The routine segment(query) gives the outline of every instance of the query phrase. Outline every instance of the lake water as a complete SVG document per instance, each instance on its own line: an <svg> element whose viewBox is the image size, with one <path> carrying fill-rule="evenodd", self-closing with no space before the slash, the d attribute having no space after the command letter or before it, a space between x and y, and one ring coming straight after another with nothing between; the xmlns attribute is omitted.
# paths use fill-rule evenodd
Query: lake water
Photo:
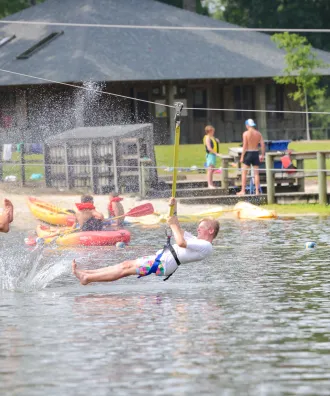
<svg viewBox="0 0 330 396"><path fill-rule="evenodd" d="M95 248L66 250L43 248L33 249L23 246L24 235L17 231L1 236L0 283L0 395L45 395L197 395L329 395L330 385L330 219L308 217L294 220L258 222L223 220L213 256L208 262L184 265L166 283L154 276L141 279L133 277L113 283L81 286L70 273L71 258L76 257L88 268L94 268L155 251L165 242L164 229L144 229L132 227L132 243L140 247L121 250ZM318 249L310 251L305 250L305 241L317 241Z"/></svg>

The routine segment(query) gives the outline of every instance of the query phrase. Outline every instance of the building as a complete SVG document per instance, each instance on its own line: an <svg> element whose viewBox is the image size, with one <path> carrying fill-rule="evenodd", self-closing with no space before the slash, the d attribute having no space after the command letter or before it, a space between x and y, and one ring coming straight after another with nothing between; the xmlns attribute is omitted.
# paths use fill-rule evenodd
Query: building
<svg viewBox="0 0 330 396"><path fill-rule="evenodd" d="M201 143L204 127L208 122L213 124L221 141L240 141L245 118L252 117L256 119L260 130L270 139L292 139L305 136L305 117L300 114L292 114L253 112L253 110L300 110L299 106L288 98L288 89L274 84L272 77L281 74L284 67L284 53L277 49L266 34L251 32L112 28L46 25L5 24L0 26L0 116L1 138L2 142L27 141L40 141L50 136L73 128L132 123L153 123L155 143L171 143L174 134L173 113L161 105L180 101L193 110L183 111L182 143ZM46 0L45 2L8 17L7 21L44 21L64 23L135 25L228 27L232 25L161 3L155 0L120 0L120 7L117 0ZM322 51L317 52L326 63L330 64L330 54ZM158 105L126 99L122 95L158 103ZM57 84L55 82L74 84L88 89L83 90ZM197 108L235 109L230 111L197 110ZM106 93L113 93L122 96L116 97ZM330 68L323 73L330 74ZM250 109L248 113L239 110ZM2 70L18 73L12 74Z"/></svg>

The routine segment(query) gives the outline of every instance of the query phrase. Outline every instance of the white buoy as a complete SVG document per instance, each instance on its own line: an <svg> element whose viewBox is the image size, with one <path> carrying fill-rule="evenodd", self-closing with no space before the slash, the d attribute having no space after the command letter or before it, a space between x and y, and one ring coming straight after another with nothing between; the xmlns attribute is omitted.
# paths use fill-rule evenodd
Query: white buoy
<svg viewBox="0 0 330 396"><path fill-rule="evenodd" d="M308 251L309 250L315 249L317 245L316 244L315 242L309 241L311 242L307 242L305 243L305 247Z"/></svg>

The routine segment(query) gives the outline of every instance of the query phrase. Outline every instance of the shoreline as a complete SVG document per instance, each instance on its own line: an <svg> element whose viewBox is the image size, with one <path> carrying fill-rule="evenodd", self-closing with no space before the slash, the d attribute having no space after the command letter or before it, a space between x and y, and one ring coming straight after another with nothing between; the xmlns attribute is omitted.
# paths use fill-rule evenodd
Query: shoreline
<svg viewBox="0 0 330 396"><path fill-rule="evenodd" d="M13 202L14 208L14 219L13 228L16 229L30 231L35 230L38 223L29 210L26 200L29 195L38 197L40 199L66 209L75 209L75 202L80 202L80 198L81 194L76 192L61 192L57 190L43 189L42 193L38 188L14 188L10 191L0 188L0 208L4 198L8 198ZM294 204L290 205L263 205L264 209L275 210L280 218L307 217L325 217L330 216L330 207L323 207L313 208L314 204ZM134 207L148 202L152 203L156 212L166 214L168 210L168 199L163 198L142 200L138 195L128 194L123 194L123 205L126 212ZM197 205L187 205L178 203L178 210L180 214L185 215L201 212L210 209L214 209L223 205L207 205L203 204ZM94 198L97 209L103 213L107 218L108 195L95 195ZM219 218L236 220L232 213L225 213Z"/></svg>

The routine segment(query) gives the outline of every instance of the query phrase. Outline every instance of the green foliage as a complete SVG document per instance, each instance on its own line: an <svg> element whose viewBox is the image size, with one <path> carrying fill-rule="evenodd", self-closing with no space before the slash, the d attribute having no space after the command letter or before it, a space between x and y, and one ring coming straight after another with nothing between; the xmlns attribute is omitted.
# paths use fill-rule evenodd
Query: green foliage
<svg viewBox="0 0 330 396"><path fill-rule="evenodd" d="M330 16L330 4L329 0L207 0L213 5L216 11L221 6L225 10L221 13L217 13L213 16L241 26L256 28L328 28ZM307 33L303 34L314 47L326 50L330 50L330 43L328 34L312 33Z"/></svg>
<svg viewBox="0 0 330 396"><path fill-rule="evenodd" d="M183 8L183 0L157 0L157 1L170 5L180 8ZM201 0L196 0L196 11L198 14L207 15L208 15L208 12L207 7L203 7L202 3L201 5Z"/></svg>
<svg viewBox="0 0 330 396"><path fill-rule="evenodd" d="M0 0L0 18L2 18L12 14L20 11L31 6L32 5L40 3L44 1L45 0Z"/></svg>
<svg viewBox="0 0 330 396"><path fill-rule="evenodd" d="M272 35L272 39L279 48L285 50L286 54L285 56L286 66L284 70L284 76L278 76L273 79L280 84L288 85L292 84L296 86L297 90L289 95L303 107L305 104L305 96L307 95L314 102L318 99L322 99L324 96L326 88L319 85L321 76L316 70L327 66L322 60L318 59L310 44L306 38L296 34L290 34L287 32L279 34Z"/></svg>

